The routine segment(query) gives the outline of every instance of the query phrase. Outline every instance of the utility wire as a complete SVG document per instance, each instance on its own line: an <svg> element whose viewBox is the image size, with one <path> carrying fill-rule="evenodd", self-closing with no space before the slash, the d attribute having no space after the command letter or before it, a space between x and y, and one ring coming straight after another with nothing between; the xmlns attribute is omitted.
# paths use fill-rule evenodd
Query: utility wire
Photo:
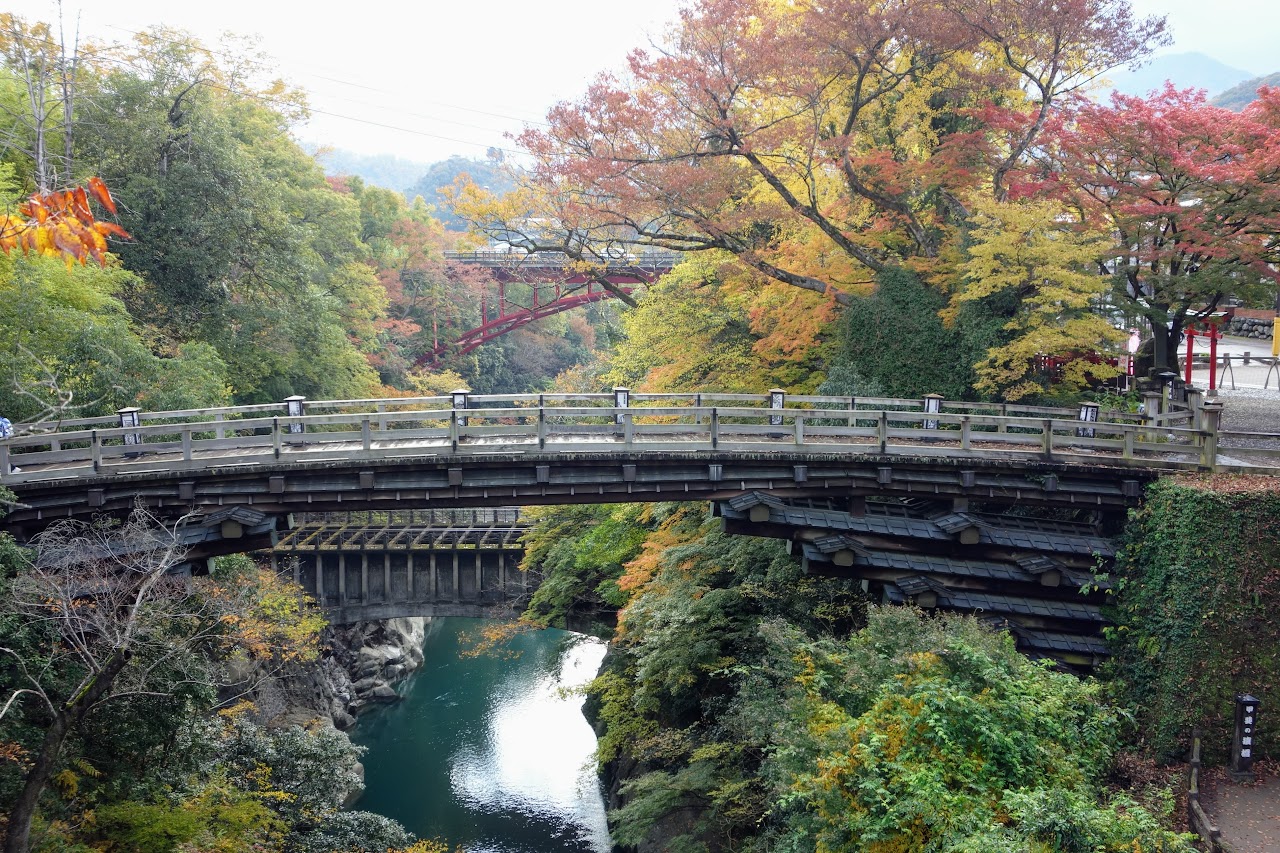
<svg viewBox="0 0 1280 853"><path fill-rule="evenodd" d="M547 127L546 123L539 120L453 104L446 102L425 100L420 102L427 104L489 117ZM403 96L390 90L310 71L303 74L306 76L398 98ZM182 40L168 37L154 33L143 33L113 24L107 24L109 28L134 36L144 35L171 44L184 44ZM417 117L454 124L461 123L421 113L405 113ZM233 58L225 53L203 46L205 53L225 59ZM300 63L300 67L307 67L307 63ZM279 61L278 57L271 56L272 60ZM343 118L352 118L347 116L336 116ZM324 113L328 115L336 115L332 113ZM357 121L361 119L351 119Z"/></svg>
<svg viewBox="0 0 1280 853"><path fill-rule="evenodd" d="M524 155L522 151L486 142L478 142L354 116L321 109L309 105L305 107L306 114L315 114L422 137L501 152L513 156ZM209 80L201 80L200 84L232 94L250 99L277 110L296 107L297 105L258 93L229 86ZM96 59L143 74L145 70L124 59L100 53L94 55ZM490 128L426 116L418 116L488 132L494 131Z"/></svg>

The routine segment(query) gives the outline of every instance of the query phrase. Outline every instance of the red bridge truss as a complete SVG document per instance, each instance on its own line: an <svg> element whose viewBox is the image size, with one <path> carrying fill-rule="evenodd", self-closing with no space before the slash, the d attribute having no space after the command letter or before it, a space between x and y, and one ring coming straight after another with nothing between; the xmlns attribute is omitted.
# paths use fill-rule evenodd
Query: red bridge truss
<svg viewBox="0 0 1280 853"><path fill-rule="evenodd" d="M654 282L673 267L680 257L675 253L651 253L631 255L608 261L601 275L577 267L572 259L560 253L541 253L530 255L505 252L450 252L445 256L450 260L488 268L497 285L496 299L484 294L481 298L481 324L460 334L455 341L438 344L417 359L416 364L434 366L448 353L465 354L490 341L539 319L617 296L617 292L606 289L600 282L601 277L621 293L630 294L635 286ZM508 298L506 284L515 282L530 285L530 305L519 304Z"/></svg>

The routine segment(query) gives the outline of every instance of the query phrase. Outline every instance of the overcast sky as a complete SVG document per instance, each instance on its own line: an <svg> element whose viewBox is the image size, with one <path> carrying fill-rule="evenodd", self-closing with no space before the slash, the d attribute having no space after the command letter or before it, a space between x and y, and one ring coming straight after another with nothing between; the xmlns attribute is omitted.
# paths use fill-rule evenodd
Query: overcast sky
<svg viewBox="0 0 1280 853"><path fill-rule="evenodd" d="M304 3L275 0L94 0L63 0L64 16L70 26L79 14L81 29L100 40L123 41L152 23L190 30L207 43L216 43L222 31L261 37L261 48L277 60L283 77L308 91L315 114L297 133L300 139L370 154L387 153L428 163L455 154L480 158L489 146L511 146L502 134L538 120L555 101L576 98L598 71L621 67L628 50L661 35L681 0L416 0L376 0L366 3ZM1176 41L1173 52L1200 51L1231 66L1259 75L1280 69L1280 17L1273 0L1131 0L1139 14L1167 13ZM56 20L56 5L49 0L26 3L20 13L30 19Z"/></svg>

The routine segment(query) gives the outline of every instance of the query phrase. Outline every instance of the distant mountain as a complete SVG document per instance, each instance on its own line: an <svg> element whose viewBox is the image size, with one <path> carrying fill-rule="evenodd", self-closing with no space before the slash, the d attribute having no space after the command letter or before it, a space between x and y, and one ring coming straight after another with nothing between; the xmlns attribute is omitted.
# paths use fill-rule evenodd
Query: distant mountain
<svg viewBox="0 0 1280 853"><path fill-rule="evenodd" d="M1190 52L1185 53L1160 55L1135 71L1118 70L1109 74L1111 84L1106 90L1114 89L1129 95L1144 96L1152 91L1162 89L1166 81L1170 81L1179 89L1200 88L1210 92L1222 92L1253 77L1249 72L1229 66L1202 53Z"/></svg>
<svg viewBox="0 0 1280 853"><path fill-rule="evenodd" d="M1251 79L1237 85L1212 98L1211 103L1217 106L1223 107L1236 111L1240 111L1249 103L1256 99L1257 89L1263 86L1275 87L1280 86L1280 71Z"/></svg>
<svg viewBox="0 0 1280 853"><path fill-rule="evenodd" d="M391 155L365 155L342 149L326 149L313 153L328 175L357 175L368 184L404 193L432 168L432 164L408 160Z"/></svg>
<svg viewBox="0 0 1280 853"><path fill-rule="evenodd" d="M452 185L457 177L465 173L473 183L497 195L501 195L515 188L514 180L499 161L470 159L455 155L447 160L434 163L422 171L419 178L404 193L410 199L420 194L428 203L440 206L439 189ZM437 214L447 228L465 230L467 225L447 210L438 210Z"/></svg>

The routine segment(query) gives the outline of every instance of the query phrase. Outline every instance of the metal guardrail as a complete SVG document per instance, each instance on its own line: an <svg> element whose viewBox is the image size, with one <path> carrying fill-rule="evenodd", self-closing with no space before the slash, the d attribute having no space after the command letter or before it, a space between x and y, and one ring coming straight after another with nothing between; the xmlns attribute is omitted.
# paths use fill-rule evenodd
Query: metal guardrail
<svg viewBox="0 0 1280 853"><path fill-rule="evenodd" d="M99 417L83 422L65 421L47 432L19 434L0 443L0 481L14 485L103 474L203 470L230 466L372 460L428 455L468 456L529 451L559 453L728 451L747 452L790 451L1051 459L1097 464L1112 461L1169 469L1215 466L1218 440L1216 413L1180 411L1146 417L1116 412L1099 413L1097 421L1081 422L1077 410L936 401L937 411L925 411L925 400L722 393L642 394L617 389L607 394L452 395L432 397L319 401L146 413L131 410L137 425L105 426Z"/></svg>

